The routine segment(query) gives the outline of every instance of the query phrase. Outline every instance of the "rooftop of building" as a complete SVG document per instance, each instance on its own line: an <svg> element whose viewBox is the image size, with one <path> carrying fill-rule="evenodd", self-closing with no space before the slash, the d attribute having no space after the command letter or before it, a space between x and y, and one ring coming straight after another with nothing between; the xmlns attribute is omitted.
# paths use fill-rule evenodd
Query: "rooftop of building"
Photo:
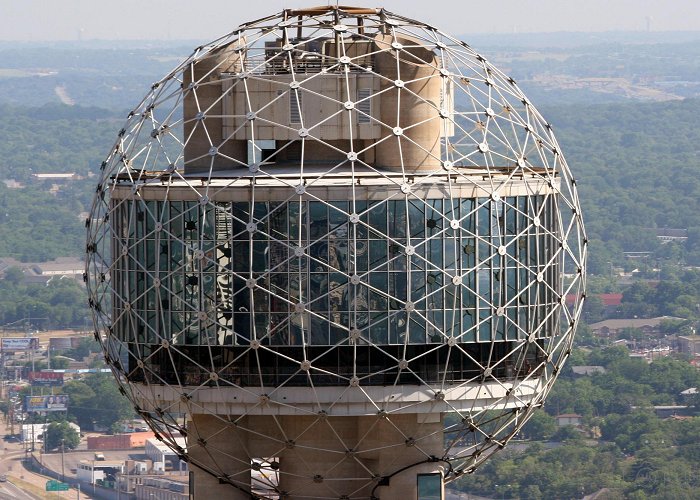
<svg viewBox="0 0 700 500"><path fill-rule="evenodd" d="M22 262L10 257L0 258L0 273L5 272L8 268L16 267L23 270L24 274L40 275L49 273L52 274L72 274L78 272L82 273L84 269L85 265L82 259L71 257L59 257L52 261L40 262Z"/></svg>
<svg viewBox="0 0 700 500"><path fill-rule="evenodd" d="M125 466L124 461L118 460L96 460L80 460L80 464L89 468L99 469L110 468L121 468Z"/></svg>
<svg viewBox="0 0 700 500"><path fill-rule="evenodd" d="M589 375L593 374L602 373L602 374L606 373L606 369L602 366L594 365L583 365L579 366L572 366L572 372L577 375Z"/></svg>
<svg viewBox="0 0 700 500"><path fill-rule="evenodd" d="M157 448L160 452L167 453L174 453L170 447L166 444L162 442L155 438L150 438L145 441L152 446ZM186 437L174 437L175 443L184 449L186 449Z"/></svg>
<svg viewBox="0 0 700 500"><path fill-rule="evenodd" d="M608 293L604 294L598 294L592 295L600 299L604 306L611 307L621 305L622 301L623 295L622 293ZM578 296L574 294L567 294L566 299L568 306L573 304L578 300Z"/></svg>
<svg viewBox="0 0 700 500"><path fill-rule="evenodd" d="M656 228L654 229L656 236L661 238L665 237L670 238L688 238L688 230L679 228L667 228Z"/></svg>
<svg viewBox="0 0 700 500"><path fill-rule="evenodd" d="M604 328L614 329L629 328L654 327L658 327L663 321L674 320L683 320L683 318L668 316L660 316L662 317L648 318L633 318L611 319L606 320L591 324L590 328L594 330Z"/></svg>

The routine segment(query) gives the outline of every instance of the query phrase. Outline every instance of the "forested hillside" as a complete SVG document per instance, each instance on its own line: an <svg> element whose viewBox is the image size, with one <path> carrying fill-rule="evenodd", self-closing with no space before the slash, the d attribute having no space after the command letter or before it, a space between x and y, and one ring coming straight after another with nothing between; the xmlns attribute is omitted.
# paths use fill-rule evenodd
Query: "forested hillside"
<svg viewBox="0 0 700 500"><path fill-rule="evenodd" d="M522 435L531 443L512 443L473 474L464 476L451 486L455 489L492 498L518 498L531 500L581 498L607 488L607 492L598 497L608 500L681 499L698 498L700 483L698 475L700 417L661 419L655 415L652 405L695 404L695 415L700 401L697 395L685 397L679 393L689 387L697 387L700 383L700 374L695 367L684 361L662 358L650 363L640 359L631 359L625 347L614 347L590 352L578 349L551 393L544 409L535 414L523 429ZM558 426L554 415L575 413L583 418L588 434L572 426ZM573 377L571 365L602 365L608 372L587 377Z"/></svg>
<svg viewBox="0 0 700 500"><path fill-rule="evenodd" d="M126 113L141 100L150 85L172 70L198 43L181 43L157 42L93 41L89 43L59 43L48 46L41 44L0 42L0 103L33 106L62 102L85 106L97 106Z"/></svg>
<svg viewBox="0 0 700 500"><path fill-rule="evenodd" d="M697 216L700 208L700 129L696 125L700 110L700 100L689 99L662 103L641 103L545 106L542 111L552 124L569 162L578 178L586 225L592 244L590 268L593 273L604 273L611 263L621 263L623 251L655 251L657 260L680 259L689 264L700 265L700 221ZM118 113L77 106L49 105L38 108L13 107L0 105L0 176L3 180L14 179L27 185L24 189L9 189L0 184L0 201L5 213L0 213L0 256L17 256L23 260L72 254L71 249L81 249L82 227L76 216L86 208L92 190L88 183L79 181L67 185L55 195L48 193L46 183L38 184L30 178L32 173L75 172L84 177L96 170L105 155L125 117ZM689 240L682 246L660 245L652 228L689 228ZM46 225L32 227L29 221ZM41 240L42 244L34 244L33 237Z"/></svg>
<svg viewBox="0 0 700 500"><path fill-rule="evenodd" d="M620 263L623 251L655 251L658 259L684 259L688 264L700 265L700 226L698 193L700 189L700 129L697 124L700 108L700 100L690 99L660 103L637 103L544 107L543 112L552 124L566 156L579 181L580 195L585 211L586 228L592 243L590 271L601 275L610 262ZM671 245L661 246L650 228L688 228L690 237L681 249Z"/></svg>
<svg viewBox="0 0 700 500"><path fill-rule="evenodd" d="M94 108L70 107L62 105L48 105L38 108L0 106L0 181L0 234L0 257L12 257L24 261L39 261L52 259L58 256L80 256L84 246L84 218L80 214L89 210L94 182L90 173L97 171L123 120L106 111ZM56 181L36 179L33 175L43 173L76 173L76 179Z"/></svg>

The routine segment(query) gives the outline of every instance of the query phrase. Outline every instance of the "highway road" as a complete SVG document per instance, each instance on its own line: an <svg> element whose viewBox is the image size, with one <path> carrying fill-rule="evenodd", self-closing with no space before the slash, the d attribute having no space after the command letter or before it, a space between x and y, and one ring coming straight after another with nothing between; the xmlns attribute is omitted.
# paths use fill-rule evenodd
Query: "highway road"
<svg viewBox="0 0 700 500"><path fill-rule="evenodd" d="M56 493L45 493L46 482L52 478L31 472L25 469L22 462L26 452L22 443L18 441L9 441L1 440L0 445L0 475L5 475L7 482L0 482L0 500L10 499L27 500L37 500L63 498L76 498L77 490L72 489L68 492L62 492L60 497L56 497ZM4 437L9 430L5 428L6 423L3 419L0 423L0 438ZM82 491L80 495L81 500L87 500L91 498Z"/></svg>
<svg viewBox="0 0 700 500"><path fill-rule="evenodd" d="M7 481L0 483L0 499L11 499L34 500L42 498L33 494L14 484L19 479L23 481L27 480L28 471L25 471L21 464L21 460L25 453L20 443L6 443L0 455L0 474L6 477Z"/></svg>
<svg viewBox="0 0 700 500"><path fill-rule="evenodd" d="M11 482L11 478L8 478L8 482L0 483L0 499L5 500L11 500L15 499L22 500L35 500L41 498L31 494L24 491L19 487L15 485Z"/></svg>

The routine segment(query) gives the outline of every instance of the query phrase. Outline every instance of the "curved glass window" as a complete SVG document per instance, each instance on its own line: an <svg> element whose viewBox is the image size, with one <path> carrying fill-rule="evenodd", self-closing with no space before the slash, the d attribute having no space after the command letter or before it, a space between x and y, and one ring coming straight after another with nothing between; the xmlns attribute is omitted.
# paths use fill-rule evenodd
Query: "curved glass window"
<svg viewBox="0 0 700 500"><path fill-rule="evenodd" d="M224 202L202 205L195 201L170 201L114 200L113 281L115 295L114 332L122 340L148 346L166 341L176 345L248 345L254 340L269 346L340 345L354 343L372 345L439 344L454 339L457 343L504 342L550 337L557 326L557 314L546 315L561 296L557 262L559 243L552 233L557 220L556 198L548 195L493 198L361 201Z"/></svg>

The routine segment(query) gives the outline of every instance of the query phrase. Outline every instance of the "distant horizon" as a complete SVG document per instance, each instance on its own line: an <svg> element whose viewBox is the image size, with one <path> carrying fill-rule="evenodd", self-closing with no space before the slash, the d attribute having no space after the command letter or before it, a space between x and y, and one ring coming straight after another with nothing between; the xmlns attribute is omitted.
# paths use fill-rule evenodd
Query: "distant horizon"
<svg viewBox="0 0 700 500"><path fill-rule="evenodd" d="M574 35L582 39L589 37L609 36L614 37L640 37L653 39L662 36L670 36L675 39L686 37L691 35L700 37L700 28L691 30L652 31L634 30L577 31L548 31L523 33L493 32L467 33L462 34L448 33L456 38L464 40L470 38L520 38L533 37L544 38L568 35ZM117 42L131 45L143 43L162 43L167 44L207 42L226 33L213 33L206 39L197 37L167 38L96 38L76 40L72 39L43 39L39 40L17 39L8 39L0 38L0 45L15 44L42 46L40 45L87 45L93 43L101 45ZM677 43L677 40L664 40L660 43Z"/></svg>
<svg viewBox="0 0 700 500"><path fill-rule="evenodd" d="M260 0L256 2L240 3L229 0L201 0L195 9L187 0L152 0L146 3L135 0L122 0L117 4L103 0L56 0L49 2L41 0L0 0L0 41L20 42L25 41L43 42L111 40L193 40L208 39L231 31L240 24L276 13L285 8L330 3L319 0L294 1L282 0ZM443 0L437 4L410 0L381 0L376 3L390 11L425 22L449 34L488 35L566 33L649 32L653 33L700 32L700 3L695 0L675 0L670 3L663 0L591 0L584 2L569 0L494 0L488 3L472 4L459 0ZM349 3L371 5L375 2L362 1Z"/></svg>

